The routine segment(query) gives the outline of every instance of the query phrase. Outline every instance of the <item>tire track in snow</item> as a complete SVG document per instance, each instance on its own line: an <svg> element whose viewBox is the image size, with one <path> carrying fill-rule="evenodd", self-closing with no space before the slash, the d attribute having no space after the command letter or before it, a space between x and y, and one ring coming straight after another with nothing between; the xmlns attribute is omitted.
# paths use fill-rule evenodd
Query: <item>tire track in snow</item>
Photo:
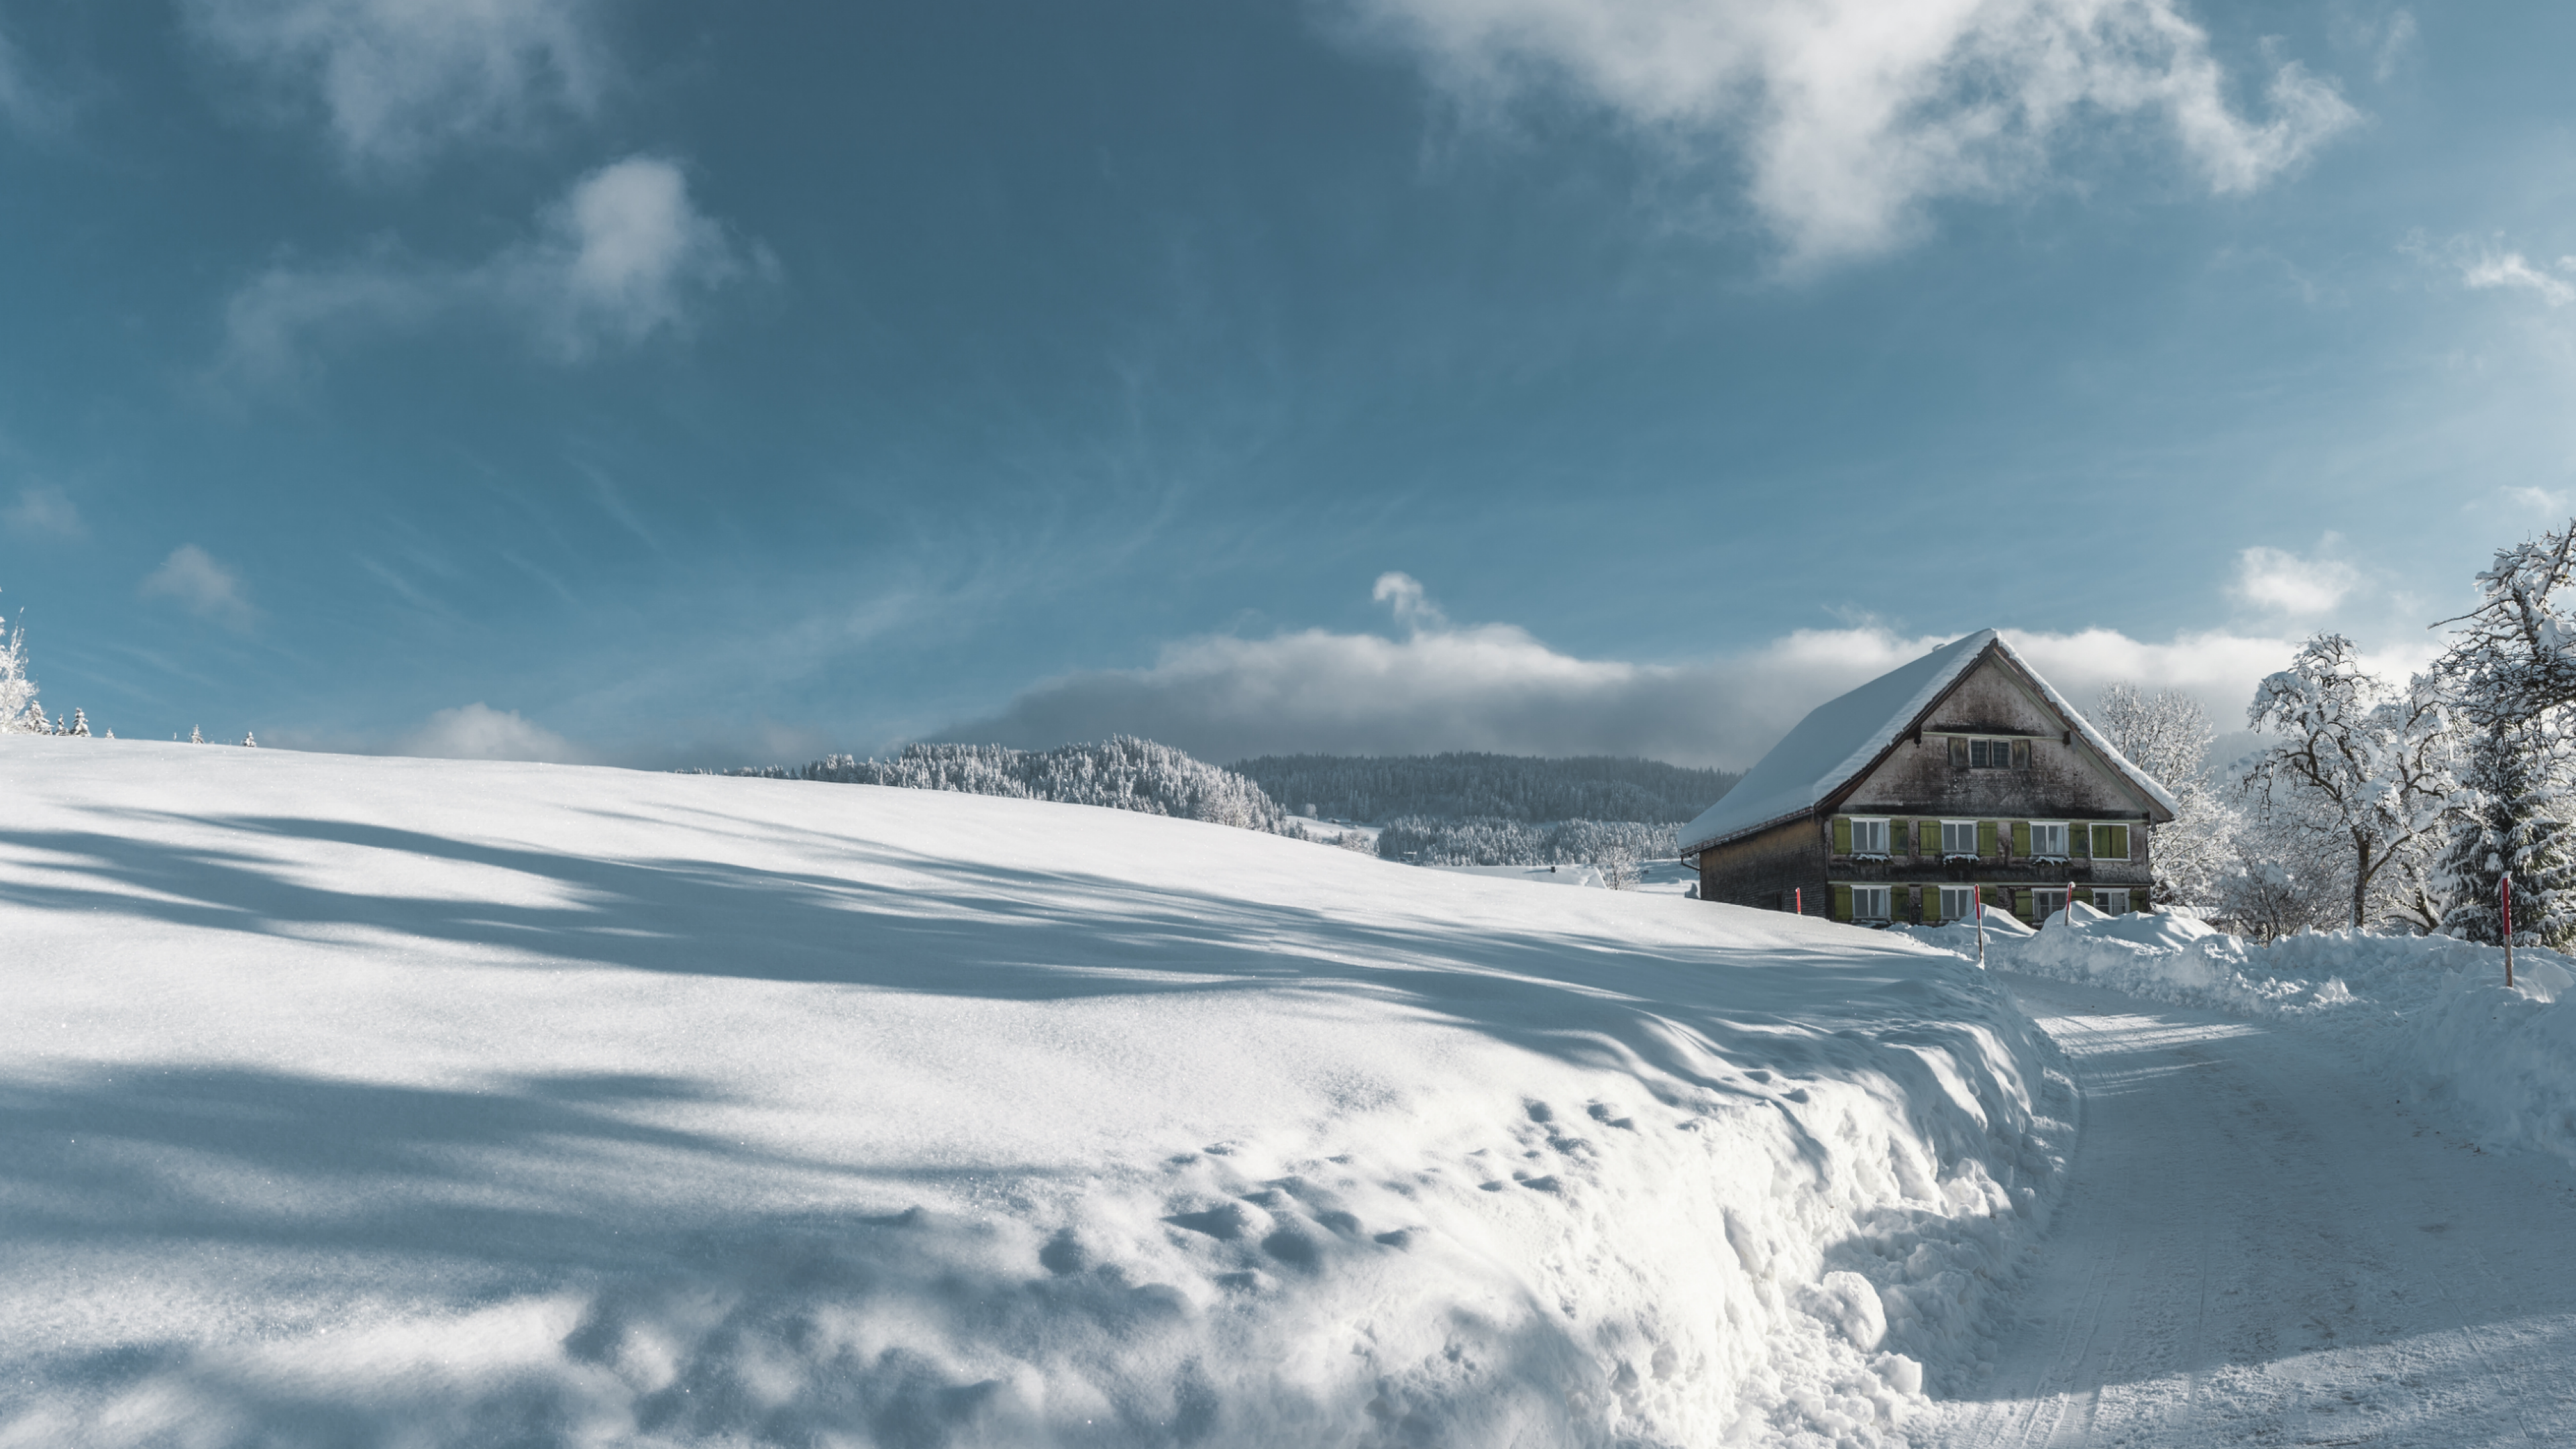
<svg viewBox="0 0 2576 1449"><path fill-rule="evenodd" d="M2003 1336L1994 1374L1916 1421L1912 1436L1922 1446L2309 1444L2427 1446L2576 1442L2576 1393L2564 1385L2576 1334L2576 1174L2553 1160L2481 1152L2437 1115L2402 1103L2390 1070L2325 1041L2211 1013L2149 1003L2091 988L2013 976L2011 989L2066 1049L2083 1093L2082 1131L2055 1226L2024 1284L2023 1320Z"/></svg>

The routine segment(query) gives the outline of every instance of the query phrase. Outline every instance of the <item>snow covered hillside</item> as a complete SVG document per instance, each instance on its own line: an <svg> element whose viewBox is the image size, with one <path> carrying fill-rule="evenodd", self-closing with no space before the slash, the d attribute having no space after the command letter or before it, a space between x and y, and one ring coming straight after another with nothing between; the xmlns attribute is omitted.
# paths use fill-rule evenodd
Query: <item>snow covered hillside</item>
<svg viewBox="0 0 2576 1449"><path fill-rule="evenodd" d="M0 762L0 1444L1670 1445L1885 1442L1933 1384L1974 1381L1994 1292L2049 1199L2067 1104L2047 1041L1971 966L1907 938L1633 892L1529 889L1212 825L1078 806L865 786L15 737Z"/></svg>

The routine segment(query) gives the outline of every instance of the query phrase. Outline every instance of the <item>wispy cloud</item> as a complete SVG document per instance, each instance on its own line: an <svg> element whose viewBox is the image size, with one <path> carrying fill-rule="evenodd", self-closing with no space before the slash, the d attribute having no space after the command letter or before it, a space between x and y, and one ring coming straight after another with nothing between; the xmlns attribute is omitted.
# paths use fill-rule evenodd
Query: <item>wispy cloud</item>
<svg viewBox="0 0 2576 1449"><path fill-rule="evenodd" d="M175 549L140 585L139 593L146 599L170 599L196 614L236 630L247 630L257 621L257 611L249 601L238 573L218 562L198 545L186 544Z"/></svg>
<svg viewBox="0 0 2576 1449"><path fill-rule="evenodd" d="M433 758L534 761L556 763L584 763L594 758L588 750L512 711L497 710L480 701L460 707L439 710L398 742L392 753Z"/></svg>
<svg viewBox="0 0 2576 1449"><path fill-rule="evenodd" d="M2462 235L2437 243L2418 230L2407 235L2397 247L2401 254L2454 273L2467 289L2529 292L2553 309L2576 301L2576 256L2560 258L2554 263L2532 261L2523 250L2507 247L2497 238L2478 238Z"/></svg>
<svg viewBox="0 0 2576 1449"><path fill-rule="evenodd" d="M2514 289L2534 292L2551 308L2576 302L2576 284L2562 273L2576 272L2576 258L2561 258L2553 272L2531 264L2520 251L2484 255L2462 264L2463 283L2471 289Z"/></svg>
<svg viewBox="0 0 2576 1449"><path fill-rule="evenodd" d="M1496 111L1533 92L1569 92L1687 155L1714 138L1740 163L1752 205L1787 247L1793 265L1886 251L1919 230L1925 204L1944 197L2000 194L2034 183L2067 133L2104 117L2156 116L2212 194L2255 191L2359 119L2334 85L2292 62L2274 66L2263 86L2265 116L2246 116L2229 103L2230 77L2175 0L1935 0L1900 5L1877 0L1343 0L1362 28L1420 56L1441 88L1471 110Z"/></svg>
<svg viewBox="0 0 2576 1449"><path fill-rule="evenodd" d="M578 363L604 350L635 347L658 334L686 332L705 296L775 265L758 244L740 242L692 201L684 171L668 158L634 155L587 174L540 213L529 237L469 266L420 261L387 242L358 257L320 265L280 263L239 288L227 302L224 373L270 382L299 374L318 350L354 336L409 329L447 315L478 314L523 330L542 353L562 363Z"/></svg>
<svg viewBox="0 0 2576 1449"><path fill-rule="evenodd" d="M48 485L31 485L21 489L18 500L4 512L10 530L23 535L65 539L81 537L86 533L86 527L75 504L61 488Z"/></svg>
<svg viewBox="0 0 2576 1449"><path fill-rule="evenodd" d="M1391 606L1404 637L1308 630L1255 639L1219 635L1174 642L1150 668L1080 672L1025 690L998 714L940 731L944 737L1040 746L1119 733L1143 734L1220 761L1272 752L1408 753L1469 749L1534 754L1623 754L1734 768L1748 766L1811 708L1944 642L1871 625L1793 632L1756 649L1678 665L1651 665L1567 655L1513 624L1457 625L1438 615L1414 580L1398 573L1379 580L1378 598ZM2115 679L2192 691L2221 719L2239 718L2259 678L2287 663L2299 646L2296 637L2214 631L2154 643L2098 629L2066 633L2006 631L2040 670L2080 701Z"/></svg>
<svg viewBox="0 0 2576 1449"><path fill-rule="evenodd" d="M319 110L338 150L352 167L404 166L457 144L520 140L551 118L589 115L597 103L610 70L588 0L181 0L188 31L207 49L256 73L291 113Z"/></svg>
<svg viewBox="0 0 2576 1449"><path fill-rule="evenodd" d="M5 32L0 32L0 115L25 133L44 133L58 130L66 121L67 109L63 97L37 79L23 52Z"/></svg>

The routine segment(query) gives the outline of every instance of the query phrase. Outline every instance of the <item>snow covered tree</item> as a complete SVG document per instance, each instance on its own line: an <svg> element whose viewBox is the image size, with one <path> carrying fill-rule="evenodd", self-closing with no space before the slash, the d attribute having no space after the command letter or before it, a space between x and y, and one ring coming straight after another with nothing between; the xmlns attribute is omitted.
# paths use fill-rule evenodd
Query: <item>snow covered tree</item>
<svg viewBox="0 0 2576 1449"><path fill-rule="evenodd" d="M77 705L68 730L69 735L79 737L90 737L91 731L84 711Z"/></svg>
<svg viewBox="0 0 2576 1449"><path fill-rule="evenodd" d="M2463 782L2465 799L2439 867L2453 895L2440 925L2452 934L2491 945L2503 943L2499 886L2504 873L2513 877L2514 941L2564 950L2576 942L2576 854L2571 854L2568 741L2561 727L2565 711L2551 711L2535 721L2490 720L2467 748Z"/></svg>
<svg viewBox="0 0 2576 1449"><path fill-rule="evenodd" d="M2376 906L2430 928L2440 917L2427 888L2431 852L2454 809L2453 739L2445 701L2433 678L2418 674L2399 692L2362 668L2351 640L2339 635L2318 635L2301 651L2290 668L2264 679L2249 710L2249 724L2287 737L2257 758L2244 783L2269 825L2289 836L2331 841L2339 869L2348 871L2350 926L2365 926Z"/></svg>
<svg viewBox="0 0 2576 1449"><path fill-rule="evenodd" d="M257 743L252 732L246 731L244 740L240 743L246 748L257 748Z"/></svg>
<svg viewBox="0 0 2576 1449"><path fill-rule="evenodd" d="M2459 625L2439 670L2464 700L2473 701L2483 717L2530 721L2551 710L2576 705L2576 621L2569 618L2562 603L2576 599L2576 523L2571 528L2498 550L2491 567L2476 577L2482 602L2471 613L2448 622Z"/></svg>
<svg viewBox="0 0 2576 1449"><path fill-rule="evenodd" d="M204 738L199 727L193 725L189 739L189 743L205 743Z"/></svg>
<svg viewBox="0 0 2576 1449"><path fill-rule="evenodd" d="M39 702L31 700L27 705L22 716L26 733L48 735L55 733L54 726Z"/></svg>
<svg viewBox="0 0 2576 1449"><path fill-rule="evenodd" d="M2150 855L2154 873L2152 898L2159 903L2214 904L2221 878L2236 859L2237 812L2207 780L2207 752L2214 735L2204 708L2192 694L2176 689L2149 695L2133 684L2121 682L2104 687L2094 717L2117 749L2167 788L2177 802L2176 819L2153 827Z"/></svg>
<svg viewBox="0 0 2576 1449"><path fill-rule="evenodd" d="M37 698L37 685L27 674L24 629L20 626L0 628L0 734L45 732L46 722Z"/></svg>

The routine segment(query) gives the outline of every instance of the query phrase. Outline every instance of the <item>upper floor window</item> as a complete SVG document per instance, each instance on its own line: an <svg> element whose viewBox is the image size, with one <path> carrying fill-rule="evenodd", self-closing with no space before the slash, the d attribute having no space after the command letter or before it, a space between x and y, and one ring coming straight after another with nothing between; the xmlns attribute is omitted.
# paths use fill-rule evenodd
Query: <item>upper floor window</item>
<svg viewBox="0 0 2576 1449"><path fill-rule="evenodd" d="M1889 855L1890 821L1884 818L1864 818L1856 817L1851 820L1851 855Z"/></svg>
<svg viewBox="0 0 2576 1449"><path fill-rule="evenodd" d="M1940 822L1941 838L1941 854L1945 857L1973 857L1979 855L1978 821L1945 820Z"/></svg>
<svg viewBox="0 0 2576 1449"><path fill-rule="evenodd" d="M1853 919L1857 921L1885 921L1892 919L1890 887L1881 886L1853 886L1851 890Z"/></svg>
<svg viewBox="0 0 2576 1449"><path fill-rule="evenodd" d="M2098 860L2127 860L2131 853L2129 827L2125 824L2111 825L2095 825L2091 827L2091 855Z"/></svg>
<svg viewBox="0 0 2576 1449"><path fill-rule="evenodd" d="M2030 853L2035 859L2066 859L2069 853L2069 826L2067 822L2032 822L2030 826Z"/></svg>
<svg viewBox="0 0 2576 1449"><path fill-rule="evenodd" d="M1949 743L1950 762L1954 768L1989 769L2026 769L2030 760L2028 741L1996 738L1971 738L1953 736Z"/></svg>

